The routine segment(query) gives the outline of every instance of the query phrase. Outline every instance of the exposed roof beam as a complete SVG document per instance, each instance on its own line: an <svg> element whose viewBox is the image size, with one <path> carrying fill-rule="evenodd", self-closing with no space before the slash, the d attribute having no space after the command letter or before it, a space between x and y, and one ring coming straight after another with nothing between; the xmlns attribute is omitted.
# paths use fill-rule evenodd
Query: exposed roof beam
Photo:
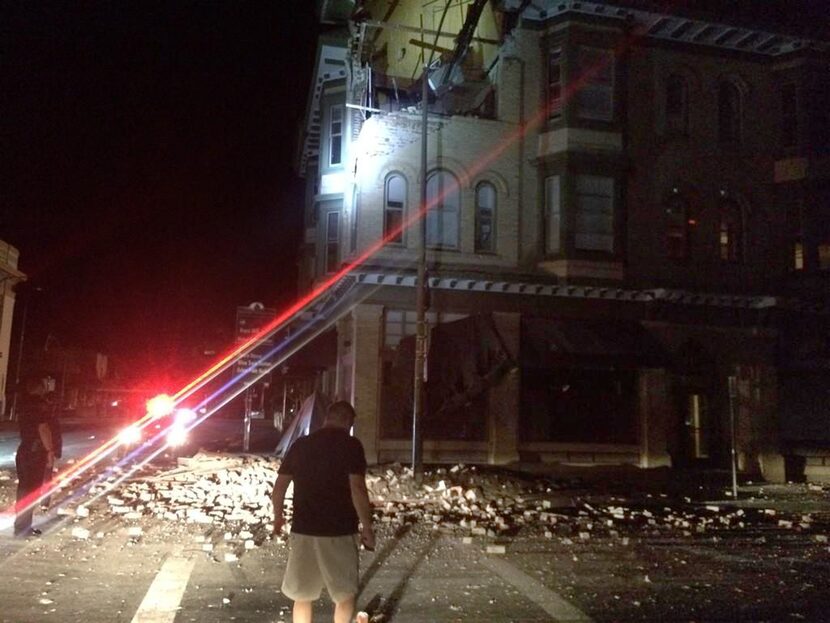
<svg viewBox="0 0 830 623"><path fill-rule="evenodd" d="M371 20L367 20L361 23L373 28L386 28L401 31L428 35L455 39L457 35L454 33L437 31L422 29L418 27L390 22L384 22ZM471 41L488 44L496 45L500 45L501 41L493 39L477 37L473 37Z"/></svg>

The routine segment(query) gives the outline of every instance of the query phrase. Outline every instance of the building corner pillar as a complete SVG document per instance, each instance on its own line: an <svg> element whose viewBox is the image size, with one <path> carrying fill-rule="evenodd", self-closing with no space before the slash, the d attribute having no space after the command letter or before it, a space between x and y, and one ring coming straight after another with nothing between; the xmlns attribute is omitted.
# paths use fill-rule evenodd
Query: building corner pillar
<svg viewBox="0 0 830 623"><path fill-rule="evenodd" d="M493 464L507 464L519 461L518 445L519 441L519 418L521 403L521 374L519 364L521 320L521 315L517 313L492 313L495 327L513 364L510 368L489 391L488 402L488 463Z"/></svg>
<svg viewBox="0 0 830 623"><path fill-rule="evenodd" d="M669 398L667 374L663 369L641 369L638 378L638 390L639 398L638 402L640 441L640 467L645 468L671 467L671 459L668 449L668 434L672 412Z"/></svg>
<svg viewBox="0 0 830 623"><path fill-rule="evenodd" d="M363 445L368 464L378 463L378 440L380 401L380 355L382 343L382 327L383 309L382 305L359 304L352 310L352 323L351 348L354 355L351 389L351 400L356 412L355 434Z"/></svg>

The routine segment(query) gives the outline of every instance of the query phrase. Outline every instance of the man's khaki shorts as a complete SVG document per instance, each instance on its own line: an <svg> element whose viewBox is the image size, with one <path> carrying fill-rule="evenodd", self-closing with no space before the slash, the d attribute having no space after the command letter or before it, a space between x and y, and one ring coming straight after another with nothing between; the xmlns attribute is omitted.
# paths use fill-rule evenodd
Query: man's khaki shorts
<svg viewBox="0 0 830 623"><path fill-rule="evenodd" d="M290 551L281 589L286 596L295 601L312 601L319 598L324 585L332 600L337 603L357 594L358 590L359 572L358 535L328 537L291 534L289 538Z"/></svg>

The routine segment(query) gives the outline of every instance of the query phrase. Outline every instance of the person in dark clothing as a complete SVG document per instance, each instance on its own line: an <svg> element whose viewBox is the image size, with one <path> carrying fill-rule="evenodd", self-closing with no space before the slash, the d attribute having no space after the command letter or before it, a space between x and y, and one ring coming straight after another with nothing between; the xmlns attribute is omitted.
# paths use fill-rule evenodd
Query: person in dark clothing
<svg viewBox="0 0 830 623"><path fill-rule="evenodd" d="M365 480L366 462L362 443L349 434L355 419L354 408L347 402L341 401L330 405L322 428L308 436L298 439L290 448L280 468L272 496L274 511L274 533L279 534L284 525L284 500L289 484L294 482L293 517L290 539L290 551L282 585L282 592L294 601L293 623L310 623L312 619L312 602L319 597L324 585L335 604L334 623L349 623L353 617L358 586L358 537L367 549L374 549L375 537L372 526L371 507Z"/></svg>
<svg viewBox="0 0 830 623"><path fill-rule="evenodd" d="M16 455L16 466L18 481L14 535L23 537L40 534L40 531L32 527L33 513L38 491L43 485L48 471L50 478L57 452L61 446L61 436L59 426L53 421L55 417L53 406L48 397L48 378L30 380L26 387L26 393L19 422L20 432L20 442Z"/></svg>

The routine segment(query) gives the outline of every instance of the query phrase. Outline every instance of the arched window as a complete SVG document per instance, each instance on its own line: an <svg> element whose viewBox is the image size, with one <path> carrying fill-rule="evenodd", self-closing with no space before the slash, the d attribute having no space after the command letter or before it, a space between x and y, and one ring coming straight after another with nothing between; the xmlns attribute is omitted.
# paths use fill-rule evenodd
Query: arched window
<svg viewBox="0 0 830 623"><path fill-rule="evenodd" d="M743 258L743 231L740 206L734 201L728 200L721 204L719 223L719 242L720 256L721 260L729 262L740 262Z"/></svg>
<svg viewBox="0 0 830 623"><path fill-rule="evenodd" d="M666 129L669 133L685 135L688 133L688 88L686 80L680 75L674 74L669 77L666 84L665 99Z"/></svg>
<svg viewBox="0 0 830 623"><path fill-rule="evenodd" d="M666 204L666 227L665 231L666 251L669 258L675 260L684 260L688 258L689 252L689 232L690 220L687 200L681 195L674 192Z"/></svg>
<svg viewBox="0 0 830 623"><path fill-rule="evenodd" d="M496 202L497 196L495 187L490 182L482 182L476 188L475 236L475 250L478 252L495 252L495 234Z"/></svg>
<svg viewBox="0 0 830 623"><path fill-rule="evenodd" d="M407 195L407 186L405 178L401 175L396 173L392 173L386 178L384 202L384 236L388 242L395 243L403 243L403 233L402 228Z"/></svg>
<svg viewBox="0 0 830 623"><path fill-rule="evenodd" d="M741 137L741 95L739 89L735 84L728 82L723 82L719 85L718 96L718 135L720 142L739 142Z"/></svg>
<svg viewBox="0 0 830 623"><path fill-rule="evenodd" d="M434 247L456 249L459 245L460 187L454 175L448 171L439 169L430 173L427 179L426 236L427 245Z"/></svg>

